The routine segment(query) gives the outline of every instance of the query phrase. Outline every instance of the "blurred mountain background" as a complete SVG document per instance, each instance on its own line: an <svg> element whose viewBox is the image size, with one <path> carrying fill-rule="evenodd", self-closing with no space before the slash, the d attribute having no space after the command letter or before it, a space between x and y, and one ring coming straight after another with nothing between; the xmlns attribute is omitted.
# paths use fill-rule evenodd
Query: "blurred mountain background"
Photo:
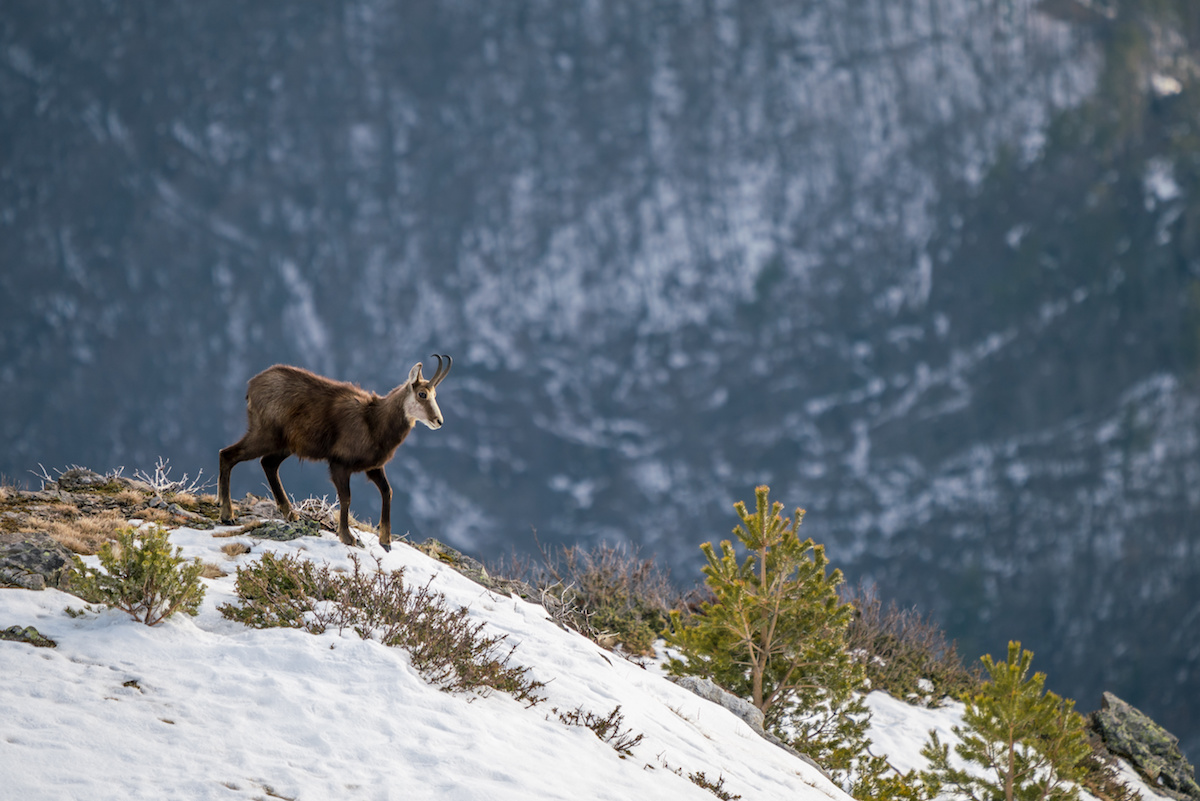
<svg viewBox="0 0 1200 801"><path fill-rule="evenodd" d="M397 532L439 537L484 559L558 542L639 544L687 584L698 579L699 543L729 536L734 503L768 482L776 499L808 509L805 527L853 582L874 582L881 596L935 614L969 660L1022 639L1055 689L1093 710L1107 688L1151 714L1200 755L1200 205L1200 5L1191 0L808 0L532 2L349 0L310 2L8 0L0 11L0 464L7 480L31 483L39 465L150 470L161 455L179 472L216 474L216 451L243 434L245 381L273 362L289 362L384 393L434 350L456 358L439 398L447 427L413 434L392 464ZM293 495L333 495L322 467L290 461L282 476ZM234 472L234 493L268 493L255 463ZM378 515L375 488L355 480L355 513Z"/></svg>

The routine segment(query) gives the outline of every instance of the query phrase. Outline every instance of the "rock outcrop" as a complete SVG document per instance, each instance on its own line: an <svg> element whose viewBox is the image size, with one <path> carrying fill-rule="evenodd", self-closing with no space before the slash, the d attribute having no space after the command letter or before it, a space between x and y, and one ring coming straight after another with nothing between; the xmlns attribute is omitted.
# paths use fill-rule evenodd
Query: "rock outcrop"
<svg viewBox="0 0 1200 801"><path fill-rule="evenodd" d="M0 534L0 586L14 586L34 590L42 590L48 587L65 588L71 562L71 553L44 532Z"/></svg>
<svg viewBox="0 0 1200 801"><path fill-rule="evenodd" d="M1140 711L1109 692L1104 692L1101 709L1092 715L1092 725L1110 752L1128 760L1153 788L1180 799L1200 799L1200 786L1196 782L1194 768L1186 759L1179 748L1178 739Z"/></svg>

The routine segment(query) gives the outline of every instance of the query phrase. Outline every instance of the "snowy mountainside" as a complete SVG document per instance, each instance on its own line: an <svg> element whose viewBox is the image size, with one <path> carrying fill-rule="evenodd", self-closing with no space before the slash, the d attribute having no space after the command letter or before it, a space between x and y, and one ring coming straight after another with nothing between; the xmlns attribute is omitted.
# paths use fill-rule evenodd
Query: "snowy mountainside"
<svg viewBox="0 0 1200 801"><path fill-rule="evenodd" d="M969 659L1018 637L1035 650L1055 689L1088 704L1111 687L1183 735L1194 754L1200 717L1200 551L1195 534L1200 417L1195 399L1200 266L1195 215L1198 16L1192 3L917 0L811 4L639 2L411 5L371 0L311 4L159 1L151 7L14 0L0 18L0 320L0 473L21 478L38 465L149 468L159 456L215 471L216 451L241 435L246 379L273 362L291 362L383 392L433 350L457 359L440 398L448 426L411 437L392 466L399 530L443 537L486 557L547 542L641 542L687 581L699 561L698 543L728 534L731 504L767 481L779 500L809 508L806 528L852 580L876 581L883 595L937 613ZM298 496L331 492L320 467L285 465L284 482ZM237 493L262 489L250 464L234 474ZM373 488L356 482L356 514L373 514Z"/></svg>
<svg viewBox="0 0 1200 801"><path fill-rule="evenodd" d="M1 642L0 659L6 680L0 692L1 728L13 771L6 771L6 792L22 798L134 798L171 796L193 798L311 798L445 799L712 798L685 777L697 771L746 798L847 799L818 771L758 736L732 714L554 624L540 606L487 591L405 544L388 553L372 547L384 570L406 569L406 581L432 586L517 645L512 659L545 683L545 701L531 709L500 692L485 697L446 694L431 686L410 666L406 653L344 631L315 636L298 630L251 629L222 618L216 607L234 600L233 576L205 581L208 591L198 617L178 616L149 629L118 610L72 619L62 611L80 601L58 591L2 590L4 617L20 620L59 642L54 650ZM644 738L626 759L586 728L562 725L551 710L581 708L604 716L617 706L628 730ZM255 553L237 557L239 564L259 557L264 549L350 568L347 549L328 535L285 543L253 541ZM170 536L188 555L229 564L212 532L176 528Z"/></svg>
<svg viewBox="0 0 1200 801"><path fill-rule="evenodd" d="M70 617L63 609L80 601L57 590L0 590L5 616L58 641L54 650L1 641L0 731L15 769L6 775L6 789L16 797L142 798L166 795L196 798L308 797L438 799L712 798L685 777L696 772L742 798L846 799L818 770L758 736L733 714L670 683L655 670L636 665L555 624L540 606L490 592L404 543L389 553L370 548L384 570L405 569L406 581L431 585L517 647L512 658L545 683L545 701L531 708L501 693L482 696L445 694L421 679L403 652L347 631L313 635L294 629L249 629L222 617L216 607L234 600L234 576L205 580L207 595L195 619L181 614L152 629L115 610ZM917 709L875 692L871 697L874 745L902 770L920 766L919 750L931 727L950 742L962 708ZM215 531L177 528L170 537L187 555L232 568L271 553L295 555L349 569L348 551L330 534L282 543L242 538L254 552L226 558ZM586 729L558 723L551 710L582 708L602 715L619 706L629 733L643 736L625 758ZM1142 786L1145 799L1158 798Z"/></svg>

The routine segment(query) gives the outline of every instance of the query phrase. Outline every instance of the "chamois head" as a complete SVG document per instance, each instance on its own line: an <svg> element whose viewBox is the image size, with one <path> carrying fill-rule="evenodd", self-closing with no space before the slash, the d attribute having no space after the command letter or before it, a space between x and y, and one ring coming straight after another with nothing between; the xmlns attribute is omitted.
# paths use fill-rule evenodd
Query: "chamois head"
<svg viewBox="0 0 1200 801"><path fill-rule="evenodd" d="M421 422L431 429L439 429L445 421L436 402L436 388L448 373L452 365L452 359L447 354L444 368L442 363L443 355L433 354L438 361L438 365L433 376L427 380L422 377L422 363L416 363L410 371L407 383L409 393L404 402L404 411L410 419Z"/></svg>

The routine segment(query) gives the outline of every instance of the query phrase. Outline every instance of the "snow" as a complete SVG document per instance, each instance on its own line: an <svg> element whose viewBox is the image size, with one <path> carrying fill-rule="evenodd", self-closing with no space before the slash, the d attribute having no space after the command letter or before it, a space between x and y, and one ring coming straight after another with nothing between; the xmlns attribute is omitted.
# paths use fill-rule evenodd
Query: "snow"
<svg viewBox="0 0 1200 801"><path fill-rule="evenodd" d="M234 568L270 552L299 554L337 569L351 567L350 553L330 534L283 543L212 536L215 532L178 528L170 537L185 553L222 566L231 575L209 581L199 616L178 615L152 629L113 609L71 618L64 608L83 606L78 598L56 591L0 590L0 627L29 624L59 643L56 650L0 641L0 739L4 744L4 795L9 798L370 799L711 799L715 796L685 778L696 771L746 800L778 798L820 801L849 798L819 771L761 738L733 714L668 682L654 665L640 667L553 623L540 606L489 591L403 543L386 553L372 543L369 554L386 570L406 569L405 581L432 586L517 646L512 659L545 684L543 702L531 708L504 694L447 694L430 685L411 667L406 653L344 631L313 635L293 629L253 630L223 618L216 607L234 600ZM875 691L869 695L873 749L901 771L924 767L919 752L931 729L952 744L962 705L922 710ZM603 717L619 705L628 732L644 736L626 759L586 728L567 726L553 712L582 708ZM230 559L218 549L233 540L253 545L253 552Z"/></svg>
<svg viewBox="0 0 1200 801"><path fill-rule="evenodd" d="M410 666L406 653L346 632L316 636L293 629L253 630L223 618L216 607L234 599L233 566L258 558L263 551L295 552L336 567L350 567L347 550L331 534L284 543L254 541L254 552L229 561L210 532L183 528L172 531L170 540L192 556L223 565L232 575L207 581L207 595L197 618L179 615L152 629L113 609L72 619L64 607L82 607L78 598L56 591L0 590L2 625L32 625L59 644L56 650L0 641L0 739L4 744L4 796L14 798L187 798L554 799L711 799L715 796L685 778L696 771L744 798L847 799L818 771L761 738L730 713L550 622L541 606L491 593L412 548L397 544L389 554L372 545L384 569L407 568L406 581L432 583L453 604L464 605L517 646L513 659L546 684L545 701L531 709L502 693L451 695L431 686ZM625 727L644 738L625 759L588 729L564 725L551 710L585 709L603 717L620 704Z"/></svg>

